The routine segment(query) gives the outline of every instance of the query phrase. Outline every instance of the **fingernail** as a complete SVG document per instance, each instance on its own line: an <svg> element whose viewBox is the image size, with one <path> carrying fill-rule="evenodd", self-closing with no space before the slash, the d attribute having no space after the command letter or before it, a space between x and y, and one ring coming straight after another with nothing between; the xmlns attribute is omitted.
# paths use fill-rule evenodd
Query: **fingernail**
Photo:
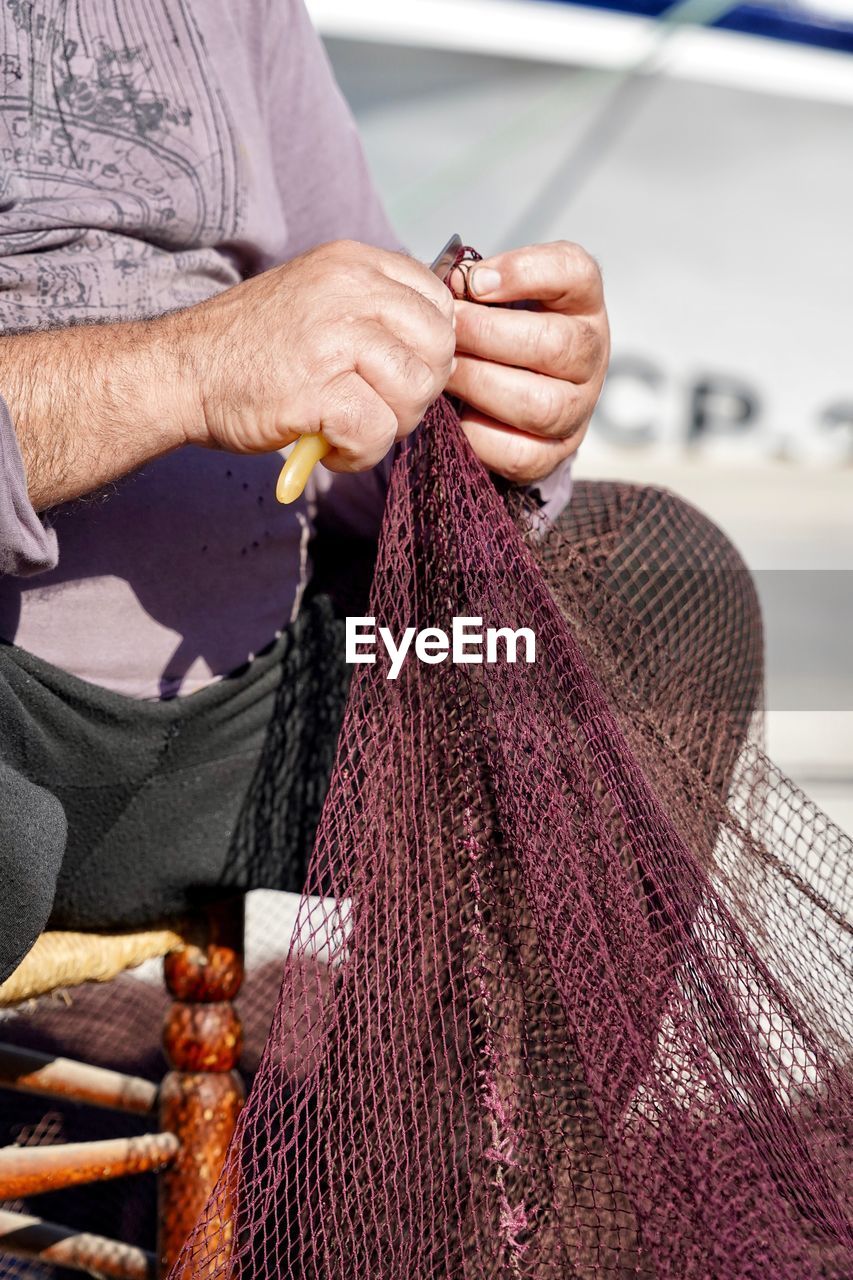
<svg viewBox="0 0 853 1280"><path fill-rule="evenodd" d="M451 378L455 373L458 366L458 357L454 356L451 363L450 373Z"/></svg>
<svg viewBox="0 0 853 1280"><path fill-rule="evenodd" d="M501 276L495 269L478 267L469 274L469 286L474 295L481 296L494 292L501 286Z"/></svg>

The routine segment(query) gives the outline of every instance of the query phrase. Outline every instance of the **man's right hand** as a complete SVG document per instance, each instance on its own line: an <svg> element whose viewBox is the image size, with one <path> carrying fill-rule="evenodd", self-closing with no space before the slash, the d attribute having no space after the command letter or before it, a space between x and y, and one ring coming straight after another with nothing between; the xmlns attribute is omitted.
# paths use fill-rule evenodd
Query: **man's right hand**
<svg viewBox="0 0 853 1280"><path fill-rule="evenodd" d="M332 448L324 463L336 471L359 471L376 465L396 439L410 433L448 381L455 357L454 304L449 290L424 266L403 255L342 240L327 244L191 307L154 318L0 336L0 384L21 448L30 500L37 511L86 494L187 443L254 454L279 449L303 434L322 430Z"/></svg>
<svg viewBox="0 0 853 1280"><path fill-rule="evenodd" d="M332 448L324 464L337 471L360 471L377 464L395 441L411 432L448 381L455 353L454 304L450 292L425 266L403 255L347 241L325 244L171 317L171 328L185 359L185 431L187 443L253 454L279 449L305 433L322 432Z"/></svg>

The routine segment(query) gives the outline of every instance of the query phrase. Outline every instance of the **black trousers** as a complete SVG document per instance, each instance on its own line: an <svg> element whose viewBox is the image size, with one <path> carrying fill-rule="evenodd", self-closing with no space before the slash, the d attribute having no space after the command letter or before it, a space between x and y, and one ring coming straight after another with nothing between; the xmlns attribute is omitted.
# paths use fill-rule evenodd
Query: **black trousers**
<svg viewBox="0 0 853 1280"><path fill-rule="evenodd" d="M154 703L129 699L74 678L8 643L0 643L0 981L15 968L44 928L101 929L143 925L164 920L230 892L261 887L300 890L331 769L347 684L342 631L327 600L318 597L304 607L297 621L241 671L189 697Z"/></svg>

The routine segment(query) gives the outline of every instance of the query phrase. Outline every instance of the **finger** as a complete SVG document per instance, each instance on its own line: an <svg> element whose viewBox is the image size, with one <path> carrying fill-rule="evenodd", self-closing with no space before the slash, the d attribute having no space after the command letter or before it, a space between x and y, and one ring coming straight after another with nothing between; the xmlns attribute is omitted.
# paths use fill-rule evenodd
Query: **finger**
<svg viewBox="0 0 853 1280"><path fill-rule="evenodd" d="M449 360L442 368L443 377L437 376L436 371L414 350L375 321L370 327L373 331L362 345L356 371L394 413L397 420L397 438L406 435L420 422L427 408L441 393L450 370Z"/></svg>
<svg viewBox="0 0 853 1280"><path fill-rule="evenodd" d="M580 314L593 314L601 310L603 303L603 289L600 270L593 258L580 246L568 241L557 242L511 250L474 264L468 272L469 291L476 300L492 303L505 303L530 299L543 302L557 310ZM450 280L458 297L465 293L457 270Z"/></svg>
<svg viewBox="0 0 853 1280"><path fill-rule="evenodd" d="M370 312L373 320L390 334L418 353L444 382L455 352L456 342L454 329L429 301L413 289L385 278L381 287L375 294ZM356 356L364 345L359 334L357 340L360 348Z"/></svg>
<svg viewBox="0 0 853 1280"><path fill-rule="evenodd" d="M594 408L595 397L583 387L538 373L496 364L460 353L455 370L447 384L447 390L481 412L536 436L557 439L568 439L584 425Z"/></svg>
<svg viewBox="0 0 853 1280"><path fill-rule="evenodd" d="M356 373L351 371L341 375L329 384L320 428L332 449L323 462L332 471L362 471L376 465L386 454L396 438L398 427L396 415L377 392Z"/></svg>
<svg viewBox="0 0 853 1280"><path fill-rule="evenodd" d="M573 453L581 438L571 442L547 440L521 432L486 415L466 410L461 417L462 429L477 456L492 471L517 484L532 484L550 475L557 465Z"/></svg>
<svg viewBox="0 0 853 1280"><path fill-rule="evenodd" d="M388 279L392 279L425 298L448 320L452 322L453 316L453 298L450 290L427 266L404 254L378 250L375 265Z"/></svg>
<svg viewBox="0 0 853 1280"><path fill-rule="evenodd" d="M586 382L598 372L604 360L605 342L600 329L587 318L564 315L556 312L515 310L483 306L462 301L456 303L457 315L456 340L458 350L490 361L524 368L580 384Z"/></svg>

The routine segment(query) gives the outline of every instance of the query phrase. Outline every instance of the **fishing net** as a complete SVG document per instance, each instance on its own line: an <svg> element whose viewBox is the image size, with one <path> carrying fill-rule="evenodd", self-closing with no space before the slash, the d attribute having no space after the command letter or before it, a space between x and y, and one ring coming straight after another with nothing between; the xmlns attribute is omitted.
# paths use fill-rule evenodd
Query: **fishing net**
<svg viewBox="0 0 853 1280"><path fill-rule="evenodd" d="M851 1203L851 842L775 769L760 750L761 630L753 588L731 545L696 512L657 489L578 484L568 515L549 533L502 497L467 446L450 403L441 400L395 463L368 611L398 642L406 628L451 630L454 617L535 635L535 662L498 636L496 662L404 661L395 680L381 644L374 663L355 666L336 761L266 1048L217 1190L173 1274L239 1280L625 1277L802 1280L853 1275Z"/></svg>

